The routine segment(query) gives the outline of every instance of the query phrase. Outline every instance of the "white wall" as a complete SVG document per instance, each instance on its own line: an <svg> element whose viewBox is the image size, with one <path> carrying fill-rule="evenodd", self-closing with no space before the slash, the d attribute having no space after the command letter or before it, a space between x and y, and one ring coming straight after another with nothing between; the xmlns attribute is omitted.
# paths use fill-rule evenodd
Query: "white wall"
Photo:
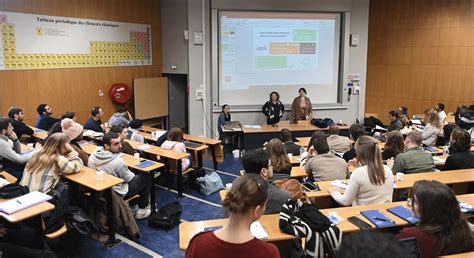
<svg viewBox="0 0 474 258"><path fill-rule="evenodd" d="M346 108L340 109L320 109L314 111L314 116L323 118L330 117L336 120L343 120L352 123L357 116L359 119L363 117L365 98L368 28L369 0L237 0L188 0L188 26L190 38L188 43L189 49L189 85L190 89L189 104L189 127L191 134L211 137L210 127L213 132L212 136L216 135L216 121L219 113L212 114L211 98L212 94L211 75L211 9L238 10L292 11L311 11L350 12L350 34L360 34L360 44L356 47L350 47L347 73L359 73L361 77L361 95L351 97L351 101L346 104ZM232 120L240 120L242 124L263 124L267 121L261 112L252 111L248 112L232 112ZM194 45L193 40L193 33L204 31L204 45ZM206 97L204 103L196 100L195 93L197 89L204 89Z"/></svg>

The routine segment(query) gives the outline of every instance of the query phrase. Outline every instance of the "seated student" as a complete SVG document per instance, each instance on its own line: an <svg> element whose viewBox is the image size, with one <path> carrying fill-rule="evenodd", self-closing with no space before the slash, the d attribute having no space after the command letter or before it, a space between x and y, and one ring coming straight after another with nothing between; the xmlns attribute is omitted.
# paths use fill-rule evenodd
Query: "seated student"
<svg viewBox="0 0 474 258"><path fill-rule="evenodd" d="M300 166L304 166L307 162L309 158L309 152L312 146L311 143L315 141L318 138L322 138L326 139L326 134L322 131L315 131L312 135L310 139L309 144L307 147L307 148L306 152L301 153L300 157L301 161L300 162Z"/></svg>
<svg viewBox="0 0 474 258"><path fill-rule="evenodd" d="M348 178L348 166L346 162L341 158L333 154L329 153L329 147L327 142L325 138L321 137L315 139L310 143L311 147L308 153L308 160L305 166L305 170L311 178L312 177L315 181L326 181L339 179L340 180Z"/></svg>
<svg viewBox="0 0 474 258"><path fill-rule="evenodd" d="M356 152L354 147L355 143L358 139L360 136L365 135L365 129L363 125L361 124L355 124L355 123L351 125L349 129L350 138L352 141L353 142L351 150L348 151L344 153L343 158L346 162L355 158L356 156Z"/></svg>
<svg viewBox="0 0 474 258"><path fill-rule="evenodd" d="M438 117L442 124L444 124L445 118L446 120L447 115L444 110L445 109L445 105L442 103L438 103L434 108L437 113Z"/></svg>
<svg viewBox="0 0 474 258"><path fill-rule="evenodd" d="M17 136L13 130L13 127L9 118L0 118L0 164L3 170L7 171L18 179L20 179L24 168L24 164L37 152L35 151L22 155L20 142ZM41 148L41 144L36 144L37 148Z"/></svg>
<svg viewBox="0 0 474 258"><path fill-rule="evenodd" d="M60 119L52 117L53 111L47 104L40 104L37 108L36 110L38 114L38 116L35 123L35 127L43 130L48 131L55 123L60 121Z"/></svg>
<svg viewBox="0 0 474 258"><path fill-rule="evenodd" d="M239 177L233 182L231 190L227 192L226 196L222 203L222 205L226 210L229 215L229 218L221 229L199 233L192 238L186 251L186 258L230 257L228 258L241 257L276 258L280 257L279 251L277 247L271 243L267 243L254 237L250 231L250 225L261 217L265 209L267 199L271 196L269 192L269 187L268 183L257 175L250 175L246 174Z"/></svg>
<svg viewBox="0 0 474 258"><path fill-rule="evenodd" d="M398 112L400 121L401 121L403 126L408 126L410 121L410 119L408 113L408 108L404 106L402 106L398 108Z"/></svg>
<svg viewBox="0 0 474 258"><path fill-rule="evenodd" d="M342 136L339 135L340 129L339 131L339 126L335 124L334 124L330 126L328 130L327 143L329 146L330 151L333 153L344 153L350 150L352 145L351 141L348 137Z"/></svg>
<svg viewBox="0 0 474 258"><path fill-rule="evenodd" d="M103 109L100 107L96 106L91 109L91 117L89 117L84 125L84 129L92 130L93 131L102 133L104 132L104 128L102 128L102 123L101 118L103 117L104 113Z"/></svg>
<svg viewBox="0 0 474 258"><path fill-rule="evenodd" d="M402 229L397 237L399 239L414 237L417 239L423 258L429 258L472 251L474 247L473 244L473 239L469 225L464 216L461 212L458 201L452 190L446 185L437 181L432 181L422 180L415 182L413 188L412 209L416 217L421 220L416 226Z"/></svg>
<svg viewBox="0 0 474 258"><path fill-rule="evenodd" d="M223 136L222 127L224 126L226 121L231 121L231 116L230 112L229 105L225 104L222 106L222 110L218 118L217 127L219 135L219 140L221 140L222 142Z"/></svg>
<svg viewBox="0 0 474 258"><path fill-rule="evenodd" d="M48 247L47 250L38 249L35 237L33 230L22 228L17 230L13 230L6 228L8 227L0 223L0 242L1 258L15 258L19 257L24 258L53 258L57 257L54 252L50 251Z"/></svg>
<svg viewBox="0 0 474 258"><path fill-rule="evenodd" d="M387 163L392 169L393 173L400 172L407 173L426 172L433 171L434 166L434 162L431 154L424 151L421 147L422 137L420 133L416 131L411 131L406 137L404 141L405 148L405 152L398 154L394 160L388 160Z"/></svg>
<svg viewBox="0 0 474 258"><path fill-rule="evenodd" d="M472 111L470 111L466 108L465 110L461 110L459 114L459 118L456 123L459 127L464 129L466 130L470 130L473 126L474 128L474 112Z"/></svg>
<svg viewBox="0 0 474 258"><path fill-rule="evenodd" d="M468 107L465 105L460 105L456 108L456 112L454 112L455 123L457 124L457 123L461 117L465 117L464 116L468 111Z"/></svg>
<svg viewBox="0 0 474 258"><path fill-rule="evenodd" d="M186 148L183 142L183 133L181 129L176 127L170 129L168 135L167 140L160 146L164 149L172 150L180 152L187 153ZM189 158L184 158L181 160L182 168L183 171L187 169L190 165L191 164L190 155Z"/></svg>
<svg viewBox="0 0 474 258"><path fill-rule="evenodd" d="M385 145L384 149L382 153L382 159L385 160L392 158L396 158L397 155L404 152L404 138L400 131L390 131L386 136L387 139Z"/></svg>
<svg viewBox="0 0 474 258"><path fill-rule="evenodd" d="M61 133L55 133L49 137L44 146L43 149L33 156L27 164L23 173L23 176L20 184L26 186L32 191L37 191L47 193L51 191L59 182L62 174L70 174L79 172L84 166L77 152L73 148L70 143L69 137L65 134Z"/></svg>
<svg viewBox="0 0 474 258"><path fill-rule="evenodd" d="M271 140L270 140L265 147L266 147L266 151L267 153L270 157L273 169L273 173L276 174L283 174L290 175L292 167L291 161L290 160L288 156L286 155L283 144L279 139L275 138Z"/></svg>
<svg viewBox="0 0 474 258"><path fill-rule="evenodd" d="M341 205L347 206L351 205L355 206L359 205L378 204L388 203L392 201L393 189L394 182L392 172L388 166L383 165L380 150L376 143L375 139L369 136L360 136L355 145L357 156L357 165L361 165L352 172L347 190L342 194L340 193L338 188L333 187L329 191L334 200Z"/></svg>
<svg viewBox="0 0 474 258"><path fill-rule="evenodd" d="M284 147L287 154L292 154L296 156L301 154L300 153L301 146L296 144L292 141L292 136L291 131L285 128L286 129L282 129L281 132L280 136L281 140L284 144Z"/></svg>
<svg viewBox="0 0 474 258"><path fill-rule="evenodd" d="M451 134L450 141L449 154L450 154L446 160L443 170L450 170L461 169L474 168L474 154L470 151L471 145L471 138L468 132L460 128L455 128Z"/></svg>
<svg viewBox="0 0 474 258"><path fill-rule="evenodd" d="M12 125L13 127L13 131L15 132L19 139L21 139L24 134L31 136L34 134L34 130L28 126L23 122L24 118L24 113L22 108L18 107L11 107L8 111L8 116L11 120Z"/></svg>
<svg viewBox="0 0 474 258"><path fill-rule="evenodd" d="M124 108L126 107L119 106L116 111L116 112L112 114L112 115L108 121L108 125L110 128L114 126L119 126L128 127L131 117L130 113Z"/></svg>
<svg viewBox="0 0 474 258"><path fill-rule="evenodd" d="M403 125L399 118L399 115L397 111L393 110L389 112L390 124L387 129L387 133L388 132L396 130L399 131L402 129L403 129Z"/></svg>
<svg viewBox="0 0 474 258"><path fill-rule="evenodd" d="M242 162L244 169L246 173L259 175L263 180L267 181L273 178L273 170L270 158L266 152L261 148L257 149L246 151L242 158ZM283 204L285 204L288 200L292 198L291 194L287 191L283 189L277 187L269 183L268 190L268 200L265 209L265 214L270 214L279 213Z"/></svg>
<svg viewBox="0 0 474 258"><path fill-rule="evenodd" d="M424 129L421 131L422 135L422 143L426 146L433 146L436 142L438 135L443 128L443 124L440 120L438 114L434 112L431 112L425 115L428 115L425 118L428 122ZM416 129L416 127L413 128Z"/></svg>
<svg viewBox="0 0 474 258"><path fill-rule="evenodd" d="M70 140L70 143L73 149L78 153L80 158L85 166L87 166L87 164L89 156L85 151L80 148L79 142L83 140L82 136L83 130L83 126L75 122L71 119L70 118L66 118L61 121L61 124L62 132L66 134Z"/></svg>
<svg viewBox="0 0 474 258"><path fill-rule="evenodd" d="M77 115L73 112L68 111L62 114L60 121L57 122L53 124L53 125L48 132L48 135L51 135L55 133L62 132L62 124L61 126L62 120L64 120L66 118L73 120L75 123L77 119L76 116Z"/></svg>
<svg viewBox="0 0 474 258"><path fill-rule="evenodd" d="M128 129L125 127L119 126L115 126L111 128L110 131L115 133L118 134L121 140L121 146L122 144L121 152L124 153L131 155L134 155L135 151L131 145L126 141L128 134Z"/></svg>
<svg viewBox="0 0 474 258"><path fill-rule="evenodd" d="M129 134L128 132L129 137L126 137L129 139L135 141L144 143L145 141L145 140L144 136L139 133L139 130L142 128L143 124L141 120L139 119L132 119L134 120L130 121L128 131L129 129Z"/></svg>
<svg viewBox="0 0 474 258"><path fill-rule="evenodd" d="M136 174L136 175L129 170L125 162L120 156L121 148L121 140L118 134L114 132L109 132L104 135L103 139L104 147L99 147L89 156L88 166L94 169L99 169L104 171L109 174L124 179L123 183L113 186L113 190L120 195L123 196L123 199L127 199L139 193L138 204L138 210L135 215L135 219L143 219L148 217L151 213L151 209L149 202L151 182L147 174L142 173Z"/></svg>

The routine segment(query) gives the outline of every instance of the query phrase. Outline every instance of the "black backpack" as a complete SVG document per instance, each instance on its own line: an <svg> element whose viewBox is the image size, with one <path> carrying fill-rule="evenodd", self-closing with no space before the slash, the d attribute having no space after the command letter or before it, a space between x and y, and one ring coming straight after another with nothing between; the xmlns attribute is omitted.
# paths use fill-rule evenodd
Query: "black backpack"
<svg viewBox="0 0 474 258"><path fill-rule="evenodd" d="M182 208L179 202L173 202L165 205L157 212L151 215L148 220L148 224L151 228L152 227L169 230L170 229L176 224L180 221L180 217L182 212Z"/></svg>
<svg viewBox="0 0 474 258"><path fill-rule="evenodd" d="M50 233L55 231L61 228L64 224L64 219L68 211L71 199L71 194L69 186L66 182L60 181L56 186L47 193L49 195L53 198L48 201L56 206L52 211L44 213L43 218L44 216L45 222L45 233Z"/></svg>

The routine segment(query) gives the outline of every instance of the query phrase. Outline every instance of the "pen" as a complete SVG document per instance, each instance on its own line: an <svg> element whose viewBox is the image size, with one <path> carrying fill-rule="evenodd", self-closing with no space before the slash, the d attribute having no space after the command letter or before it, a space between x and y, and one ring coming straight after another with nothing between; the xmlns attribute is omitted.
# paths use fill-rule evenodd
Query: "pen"
<svg viewBox="0 0 474 258"><path fill-rule="evenodd" d="M396 223L390 219L386 219L377 217L373 216L375 217L371 217L374 219L387 222L394 223Z"/></svg>
<svg viewBox="0 0 474 258"><path fill-rule="evenodd" d="M15 201L20 204L21 206L22 204L22 202L18 200Z"/></svg>
<svg viewBox="0 0 474 258"><path fill-rule="evenodd" d="M343 181L341 181L342 184L347 185L348 185L348 183Z"/></svg>

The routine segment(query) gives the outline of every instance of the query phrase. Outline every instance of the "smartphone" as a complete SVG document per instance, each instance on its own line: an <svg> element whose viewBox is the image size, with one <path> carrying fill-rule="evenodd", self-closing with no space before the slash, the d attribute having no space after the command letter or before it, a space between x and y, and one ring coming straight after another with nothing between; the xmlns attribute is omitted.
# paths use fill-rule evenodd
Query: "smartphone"
<svg viewBox="0 0 474 258"><path fill-rule="evenodd" d="M363 230L370 229L372 228L372 226L366 222L355 216L351 216L353 217L349 217L347 220L358 227Z"/></svg>
<svg viewBox="0 0 474 258"><path fill-rule="evenodd" d="M302 184L304 189L309 192L310 191L320 191L320 190L319 186L315 183L311 182L307 182Z"/></svg>

